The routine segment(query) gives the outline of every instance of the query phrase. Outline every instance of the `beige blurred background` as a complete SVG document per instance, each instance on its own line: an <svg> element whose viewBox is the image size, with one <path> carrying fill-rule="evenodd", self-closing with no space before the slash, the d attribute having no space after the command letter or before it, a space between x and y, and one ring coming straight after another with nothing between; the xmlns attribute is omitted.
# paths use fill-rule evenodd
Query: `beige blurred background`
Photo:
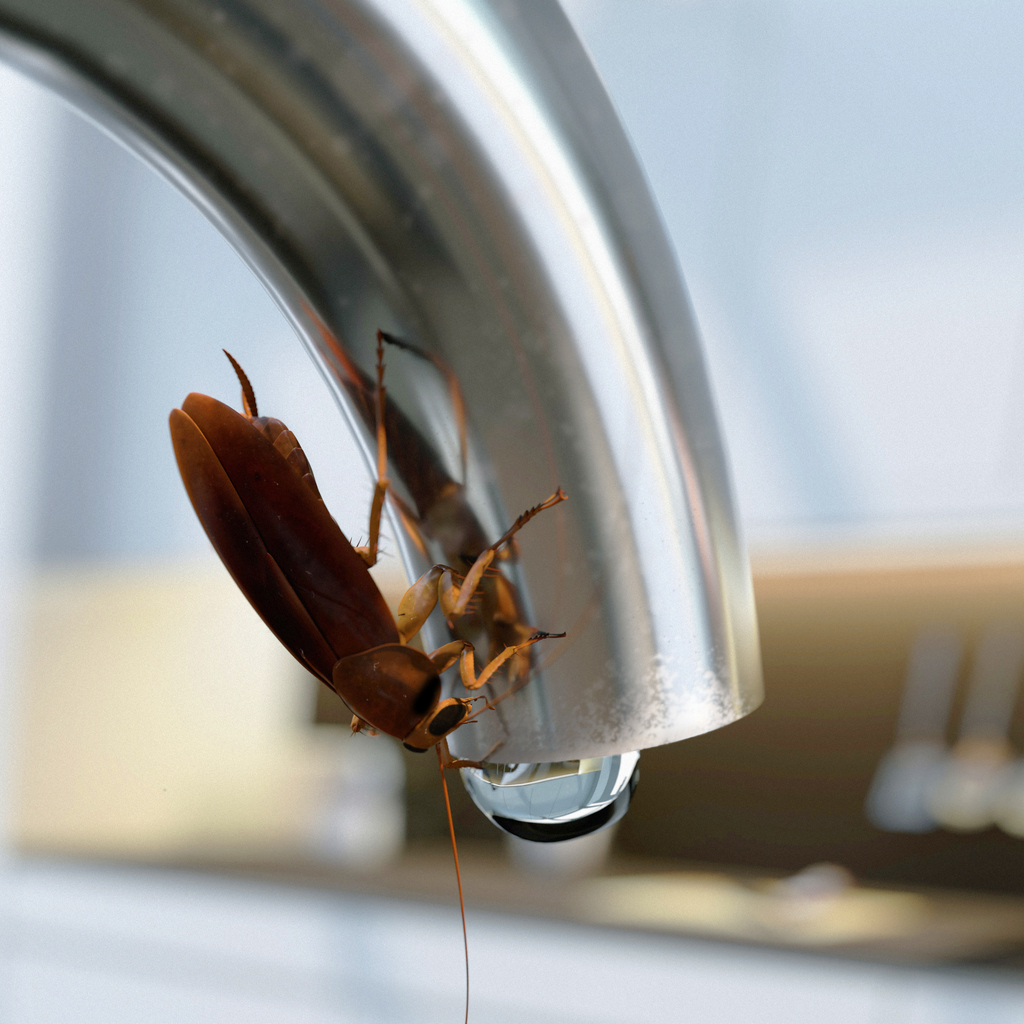
<svg viewBox="0 0 1024 1024"><path fill-rule="evenodd" d="M27 851L157 860L322 858L352 865L386 862L400 854L405 834L402 758L387 739L351 735L343 725L314 725L318 683L291 657L259 619L218 561L210 559L189 564L48 568L38 573L28 589L22 644L15 843ZM403 587L404 575L377 569L387 591Z"/></svg>

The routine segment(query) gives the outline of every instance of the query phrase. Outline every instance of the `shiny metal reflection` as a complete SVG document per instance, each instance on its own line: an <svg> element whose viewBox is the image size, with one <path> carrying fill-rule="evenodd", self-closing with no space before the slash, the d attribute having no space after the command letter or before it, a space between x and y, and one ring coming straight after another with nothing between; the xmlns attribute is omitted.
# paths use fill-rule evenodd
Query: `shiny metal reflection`
<svg viewBox="0 0 1024 1024"><path fill-rule="evenodd" d="M283 4L273 0L0 0L0 56L54 89L167 176L207 213L266 284L309 347L357 434L369 440L310 317L315 309L364 371L372 365L373 333L378 326L415 340L448 363L463 384L471 432L466 496L479 521L494 534L521 510L563 485L572 499L524 532L515 575L533 624L572 635L532 682L479 726L457 732L459 753L479 757L499 743L502 761L553 762L622 754L718 728L753 709L763 696L749 567L736 530L726 465L696 330L670 247L630 145L581 46L554 0L517 4L468 0L344 0ZM451 411L430 367L395 358L389 367L389 397L414 423L438 457L458 467ZM413 572L424 562L407 542L402 553Z"/></svg>

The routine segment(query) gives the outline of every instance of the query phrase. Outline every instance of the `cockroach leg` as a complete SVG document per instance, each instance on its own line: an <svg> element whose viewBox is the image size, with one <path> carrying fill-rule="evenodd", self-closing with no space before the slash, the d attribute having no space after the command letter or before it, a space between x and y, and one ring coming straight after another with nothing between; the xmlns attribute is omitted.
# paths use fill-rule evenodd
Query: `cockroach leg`
<svg viewBox="0 0 1024 1024"><path fill-rule="evenodd" d="M355 548L369 567L375 566L377 560L381 519L384 501L389 489L389 481L387 477L387 445L384 415L386 392L384 380L383 337L382 331L378 331L377 342L376 432L377 452L377 480L371 505L369 542L367 546Z"/></svg>
<svg viewBox="0 0 1024 1024"><path fill-rule="evenodd" d="M478 556L466 576L462 587L455 586L454 581L447 587L442 576L440 598L446 617L450 620L464 614L467 606L476 589L499 549L504 545L533 518L541 512L567 499L565 492L559 487L556 492L543 502L521 514L505 534L497 541L483 550Z"/></svg>
<svg viewBox="0 0 1024 1024"><path fill-rule="evenodd" d="M446 566L434 565L410 586L400 602L396 618L396 623L401 640L404 644L419 631L437 604L439 583L443 575L452 571Z"/></svg>
<svg viewBox="0 0 1024 1024"><path fill-rule="evenodd" d="M452 666L462 653L468 642L460 640L456 640L444 645L427 655L437 668L439 674Z"/></svg>
<svg viewBox="0 0 1024 1024"><path fill-rule="evenodd" d="M487 710L496 710L497 706L525 687L531 680L533 674L527 674L518 680L497 698L487 698L483 708L470 714L461 722L459 727L473 723ZM517 652L520 648L528 647L542 639L550 639L565 638L566 633L556 634L538 633L527 642L516 647L508 648L497 657L501 658L507 652ZM492 750L499 746L501 741ZM485 755L485 760L490 755Z"/></svg>
<svg viewBox="0 0 1024 1024"><path fill-rule="evenodd" d="M490 682L494 674L509 659L542 640L548 639L565 638L565 633L555 634L536 632L527 640L520 644L505 647L500 653L489 661L477 677L475 669L475 647L467 640L456 640L440 647L428 656L436 667L439 674L454 664L457 658L460 662L460 678L465 689L469 691L477 690Z"/></svg>
<svg viewBox="0 0 1024 1024"><path fill-rule="evenodd" d="M422 556L427 557L427 547L423 535L420 522L413 509L391 488L389 492L393 505L398 513L400 519L407 534L411 539Z"/></svg>
<svg viewBox="0 0 1024 1024"><path fill-rule="evenodd" d="M379 731L357 715L353 715L351 722L351 730L353 734L364 732L370 736L375 736L380 735Z"/></svg>
<svg viewBox="0 0 1024 1024"><path fill-rule="evenodd" d="M378 335L386 342L403 350L408 351L433 364L443 376L448 388L450 401L458 432L460 448L460 464L462 484L466 484L467 446L466 407L460 384L452 369L438 357L415 345L386 332L379 331Z"/></svg>
<svg viewBox="0 0 1024 1024"><path fill-rule="evenodd" d="M465 646L460 657L460 674L463 685L469 691L476 690L488 683L495 672L510 658L541 640L565 637L565 633L556 634L538 632L525 642L514 646L507 646L484 667L479 676L475 676L475 652L472 645L464 641Z"/></svg>
<svg viewBox="0 0 1024 1024"><path fill-rule="evenodd" d="M450 769L473 768L480 769L484 767L484 761L477 761L459 758L452 754L447 742L447 738L443 738L437 745L440 760L444 769Z"/></svg>
<svg viewBox="0 0 1024 1024"><path fill-rule="evenodd" d="M476 590L492 562L498 549L538 513L567 499L560 487L551 497L521 515L501 539L483 550L477 557L460 586L456 581L456 574L449 566L434 565L409 588L400 603L396 620L402 643L406 642L420 630L439 600L446 618L449 622L467 613ZM529 642L513 649L513 653L520 648L529 646ZM513 655L505 654L505 659Z"/></svg>
<svg viewBox="0 0 1024 1024"><path fill-rule="evenodd" d="M502 537L492 545L491 549L496 550L506 543L533 518L542 511L552 507L568 499L568 495L559 487L554 494L537 505L529 509L518 517L516 521Z"/></svg>

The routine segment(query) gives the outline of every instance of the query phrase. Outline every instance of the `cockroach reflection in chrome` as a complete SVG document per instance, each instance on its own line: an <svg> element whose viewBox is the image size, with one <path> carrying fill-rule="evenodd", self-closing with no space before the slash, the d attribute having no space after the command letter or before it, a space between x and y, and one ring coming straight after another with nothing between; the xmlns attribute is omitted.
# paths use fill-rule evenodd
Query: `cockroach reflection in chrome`
<svg viewBox="0 0 1024 1024"><path fill-rule="evenodd" d="M399 407L389 401L383 415L388 453L410 498L411 506L392 491L392 504L405 529L422 554L426 556L428 539L436 542L446 563L462 574L467 574L487 544L485 532L470 502L466 491L466 410L459 381L445 362L416 345L382 330L380 337L387 343L433 365L446 383L459 440L462 481L453 478L431 444ZM513 686L529 678L533 667L532 650L522 645L538 631L526 620L526 612L516 585L502 572L486 572L477 586L475 607L450 625L455 635L463 640L486 638L489 660L511 647L518 649L505 666L506 677ZM372 431L378 422L375 381L358 368L330 329L307 308L334 360L327 363L361 419ZM506 558L513 553L508 545L497 553L497 558Z"/></svg>

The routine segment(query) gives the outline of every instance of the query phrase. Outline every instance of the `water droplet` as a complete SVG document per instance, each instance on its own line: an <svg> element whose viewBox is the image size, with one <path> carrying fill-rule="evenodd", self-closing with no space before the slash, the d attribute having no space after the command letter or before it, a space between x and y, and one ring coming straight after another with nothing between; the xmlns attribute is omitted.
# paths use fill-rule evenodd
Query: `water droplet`
<svg viewBox="0 0 1024 1024"><path fill-rule="evenodd" d="M520 838L538 842L557 842L595 832L620 820L628 807L639 776L639 751L623 754L572 761L535 764L485 764L482 769L461 769L463 783L477 807L498 827Z"/></svg>

